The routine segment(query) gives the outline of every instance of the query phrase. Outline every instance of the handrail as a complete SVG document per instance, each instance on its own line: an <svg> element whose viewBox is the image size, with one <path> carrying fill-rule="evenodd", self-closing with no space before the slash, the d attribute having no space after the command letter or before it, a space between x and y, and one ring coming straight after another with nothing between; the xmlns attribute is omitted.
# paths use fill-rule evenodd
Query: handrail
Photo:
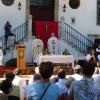
<svg viewBox="0 0 100 100"><path fill-rule="evenodd" d="M12 30L12 33L15 34L16 38L16 40L14 42L14 37L9 36L8 39L7 44L7 48L12 47L16 46L15 45L15 42L17 43L18 43L24 39L27 35L27 22L26 22L21 25ZM2 42L2 49L5 50L5 35L4 35L0 37L0 41Z"/></svg>
<svg viewBox="0 0 100 100"><path fill-rule="evenodd" d="M76 30L66 23L65 24L65 36L64 36L66 41L68 42L77 49L81 52L85 54L87 54L89 47L92 47L93 46L93 42L91 41L85 36Z"/></svg>
<svg viewBox="0 0 100 100"><path fill-rule="evenodd" d="M82 34L69 25L66 23L64 24L68 26L71 28L71 29L75 31L83 37L87 39L88 41L93 42L91 41L86 37Z"/></svg>

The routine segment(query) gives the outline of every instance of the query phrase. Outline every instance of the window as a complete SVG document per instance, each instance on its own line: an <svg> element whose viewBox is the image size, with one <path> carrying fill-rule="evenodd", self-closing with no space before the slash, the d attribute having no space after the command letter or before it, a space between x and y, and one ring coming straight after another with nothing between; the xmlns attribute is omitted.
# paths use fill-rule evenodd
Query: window
<svg viewBox="0 0 100 100"><path fill-rule="evenodd" d="M100 25L100 0L97 0L97 25Z"/></svg>
<svg viewBox="0 0 100 100"><path fill-rule="evenodd" d="M7 6L11 6L14 2L14 0L1 0L3 4Z"/></svg>
<svg viewBox="0 0 100 100"><path fill-rule="evenodd" d="M80 5L80 0L69 0L69 6L73 9L77 9Z"/></svg>

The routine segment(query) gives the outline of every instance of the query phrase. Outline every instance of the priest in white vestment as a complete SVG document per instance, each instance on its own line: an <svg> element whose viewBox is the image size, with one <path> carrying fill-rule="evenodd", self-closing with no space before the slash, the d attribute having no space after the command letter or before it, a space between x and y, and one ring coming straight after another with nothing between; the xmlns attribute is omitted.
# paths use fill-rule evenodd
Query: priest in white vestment
<svg viewBox="0 0 100 100"><path fill-rule="evenodd" d="M59 44L58 39L59 38L55 37L54 33L52 33L50 38L48 40L48 44L47 42L48 46L48 50L49 54L54 55L58 55L59 53Z"/></svg>
<svg viewBox="0 0 100 100"><path fill-rule="evenodd" d="M42 40L41 40L39 36L37 37L33 40L32 49L33 62L38 64L39 55L40 56L41 56L43 52L44 45Z"/></svg>

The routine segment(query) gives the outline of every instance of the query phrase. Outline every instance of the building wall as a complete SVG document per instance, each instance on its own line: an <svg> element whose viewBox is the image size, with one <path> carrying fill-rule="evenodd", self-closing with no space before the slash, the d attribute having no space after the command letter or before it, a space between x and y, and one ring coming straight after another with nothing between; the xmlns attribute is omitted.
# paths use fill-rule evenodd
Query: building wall
<svg viewBox="0 0 100 100"><path fill-rule="evenodd" d="M80 0L80 5L78 9L72 9L69 5L69 0L58 0L60 1L59 12L60 10L59 15L59 19L60 21L61 17L65 17L66 23L67 23L77 30L81 33L85 35L86 34L100 34L100 25L99 27L96 23L97 18L96 20L97 12L97 0ZM66 11L64 14L62 10L63 9L63 5L65 4L66 6ZM76 23L72 24L71 19L72 18L74 17L75 18L75 22Z"/></svg>
<svg viewBox="0 0 100 100"><path fill-rule="evenodd" d="M71 25L74 28L83 34L99 34L100 32L100 26L97 26L96 21L97 10L96 7L97 5L96 4L97 0L80 0L80 5L78 9L72 9L69 5L69 0L56 0L54 1L59 3L56 4L55 2L55 19L59 18L58 19L60 22L61 17L63 17L64 16L67 23ZM29 9L28 5L30 4L26 5L27 4L27 0L20 0L22 5L22 6L21 10L18 10L18 4L19 0L15 0L13 5L11 6L6 6L2 4L1 0L0 1L0 35L3 35L4 33L4 28L3 30L5 22L8 20L10 21L12 25L12 29L13 29L18 26L25 22L27 14L28 14L29 10L26 10L27 7ZM75 24L72 24L71 19L73 16L75 19ZM64 3L66 6L66 11L64 14L63 10L63 7Z"/></svg>
<svg viewBox="0 0 100 100"><path fill-rule="evenodd" d="M18 10L18 4L19 0L14 0L14 1L13 5L9 6L5 6L2 2L1 0L0 1L0 36L4 35L4 23L5 25L6 21L10 21L12 25L12 29L13 29L20 25L24 23L26 19L26 0L20 0L21 2L21 6L22 4L21 9L22 10Z"/></svg>

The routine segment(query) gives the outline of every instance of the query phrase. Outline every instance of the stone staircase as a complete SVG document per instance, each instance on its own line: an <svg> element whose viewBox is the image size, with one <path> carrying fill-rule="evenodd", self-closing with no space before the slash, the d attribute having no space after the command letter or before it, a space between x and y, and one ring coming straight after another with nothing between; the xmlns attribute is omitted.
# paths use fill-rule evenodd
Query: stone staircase
<svg viewBox="0 0 100 100"><path fill-rule="evenodd" d="M86 55L88 52L88 50L91 46L92 48L94 44L90 39L86 38L88 37L84 35L76 30L72 27L66 23L65 23L63 35L63 39L62 39L62 37L60 38L65 41L63 42L66 44L67 48L67 49L70 53L71 54L75 55L73 56L77 56L80 55L78 56Z"/></svg>
<svg viewBox="0 0 100 100"><path fill-rule="evenodd" d="M84 55L82 54L70 45L66 42L63 40L59 40L59 42L60 48L59 46L60 50L59 48L59 54L62 54L62 51L63 53L66 48L69 52L69 54L74 55L72 56L76 57ZM32 53L31 49L32 47L32 43L34 38L30 38L29 40L28 38L26 42L26 40L19 43L21 44L19 45L24 44L26 47L26 59L27 63L32 63ZM6 55L4 55L4 57L3 60L4 58L3 63L6 64L4 63L10 59L15 58L16 58L16 47L12 48L10 48L10 49L6 51Z"/></svg>
<svg viewBox="0 0 100 100"><path fill-rule="evenodd" d="M12 30L12 34L13 32L16 36L16 45L15 43L13 39L11 38L13 37L9 37L8 42L7 40L8 45L7 46L7 50L5 47L5 36L0 37L0 41L2 42L2 49L4 53L3 62L3 64L6 64L4 63L10 59L15 58L16 58L16 46L18 44L22 44L26 41L27 41L28 34L26 33L28 33L27 30L27 24L29 23L26 22L21 25Z"/></svg>
<svg viewBox="0 0 100 100"><path fill-rule="evenodd" d="M26 60L28 63L32 63L32 55L31 51L32 53L31 49L33 40L33 38L28 39L26 41L26 39L21 42L18 43L21 45L25 45L26 47ZM3 59L3 63L4 65L6 61L7 62L9 59L16 58L17 54L16 53L16 46L12 48L11 49L11 46L9 50L6 50L6 55L4 55Z"/></svg>
<svg viewBox="0 0 100 100"><path fill-rule="evenodd" d="M92 42L78 32L70 26L66 24L64 25L66 25L65 30L64 37L65 35L64 39L61 39L61 37L59 37L59 41L60 47L59 54L63 54L61 53L65 51L63 50L67 50L69 53L70 54L74 56L75 58L78 57L85 56L87 52L87 47L92 46ZM14 30L18 30L17 39L18 43L23 44L26 46L26 60L28 63L32 63L32 55L31 51L32 52L31 50L32 46L32 42L34 38L33 37L29 38L26 38L28 33L28 32L26 31L22 31L25 30L26 30L26 28L27 26L23 24L23 26L25 29L20 29L20 27L19 27L16 29ZM12 58L16 58L16 50L15 46L10 46L10 50L5 51L7 52L5 56L4 54L4 58L3 63L4 63L10 59ZM20 39L20 34L18 33L22 32L21 36L23 37L21 38ZM86 43L84 42L85 40L86 42ZM23 33L26 32L27 32L27 33ZM15 31L14 33L16 33Z"/></svg>
<svg viewBox="0 0 100 100"><path fill-rule="evenodd" d="M74 56L74 57L78 57L83 56L85 55L81 52L77 50L77 49L67 42L63 40L59 40L60 42L60 52L64 52L64 50L67 50L69 53L70 54Z"/></svg>

